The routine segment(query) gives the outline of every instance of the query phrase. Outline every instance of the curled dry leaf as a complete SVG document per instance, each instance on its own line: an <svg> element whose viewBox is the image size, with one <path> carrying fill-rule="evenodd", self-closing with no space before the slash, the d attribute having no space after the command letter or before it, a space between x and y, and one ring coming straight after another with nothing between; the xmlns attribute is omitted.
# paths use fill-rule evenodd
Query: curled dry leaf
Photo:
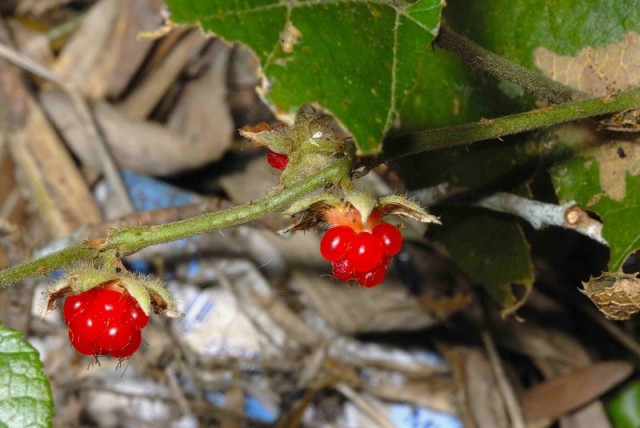
<svg viewBox="0 0 640 428"><path fill-rule="evenodd" d="M629 319L640 311L640 279L634 274L628 274L620 272L607 272L597 278L592 278L583 284L585 290L581 290L596 306L607 318L615 320L624 320Z"/></svg>
<svg viewBox="0 0 640 428"><path fill-rule="evenodd" d="M290 231L307 230L320 226L324 221L323 213L330 209L340 206L343 202L335 196L324 194L319 194L306 197L299 200L290 206L287 210L282 213L286 216L290 216L295 217L295 221L288 227L280 232L284 233Z"/></svg>
<svg viewBox="0 0 640 428"><path fill-rule="evenodd" d="M336 216L356 217L359 222L365 224L369 221L369 217L377 217L391 215L412 219L420 222L441 224L437 217L427 213L420 205L402 196L394 195L383 197L379 199L367 192L348 192L344 199L328 194L320 194L301 199L289 207L283 214L296 217L296 222L284 231L301 230L306 230L317 227L324 222L335 224L340 222L334 221Z"/></svg>
<svg viewBox="0 0 640 428"><path fill-rule="evenodd" d="M600 124L600 128L612 131L621 132L633 132L635 133L640 132L640 108L635 110L627 110L616 113L602 121Z"/></svg>
<svg viewBox="0 0 640 428"><path fill-rule="evenodd" d="M398 195L391 195L380 198L379 203L386 215L395 215L416 220L423 223L432 223L441 224L440 220L435 216L427 213L425 209L415 202L412 201L405 197Z"/></svg>
<svg viewBox="0 0 640 428"><path fill-rule="evenodd" d="M247 125L239 130L240 135L251 140L255 146L265 146L276 153L285 154L290 154L293 141L290 136L290 128L284 125L280 124L272 126L263 122L253 126Z"/></svg>

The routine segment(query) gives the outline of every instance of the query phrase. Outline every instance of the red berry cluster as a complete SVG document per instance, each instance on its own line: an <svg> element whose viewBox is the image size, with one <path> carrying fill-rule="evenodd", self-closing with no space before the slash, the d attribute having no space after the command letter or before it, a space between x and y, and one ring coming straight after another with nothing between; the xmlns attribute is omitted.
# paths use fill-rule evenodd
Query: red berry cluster
<svg viewBox="0 0 640 428"><path fill-rule="evenodd" d="M85 355L109 355L116 358L126 358L132 355L139 347L141 343L141 329L147 325L149 318L142 310L133 297L123 290L97 286L85 292L67 297L63 309L63 315L68 325L70 342L77 351Z"/></svg>
<svg viewBox="0 0 640 428"><path fill-rule="evenodd" d="M320 244L321 253L324 258L332 263L332 274L338 279L344 281L354 279L363 287L373 287L379 284L385 279L389 262L395 254L399 252L403 244L402 235L396 227L389 223L381 222L373 227L370 231L364 230L356 232L353 227L346 225L339 225L331 228L324 235Z"/></svg>
<svg viewBox="0 0 640 428"><path fill-rule="evenodd" d="M287 154L282 154L269 150L267 154L267 161L270 166L279 170L284 170L287 165L289 160Z"/></svg>

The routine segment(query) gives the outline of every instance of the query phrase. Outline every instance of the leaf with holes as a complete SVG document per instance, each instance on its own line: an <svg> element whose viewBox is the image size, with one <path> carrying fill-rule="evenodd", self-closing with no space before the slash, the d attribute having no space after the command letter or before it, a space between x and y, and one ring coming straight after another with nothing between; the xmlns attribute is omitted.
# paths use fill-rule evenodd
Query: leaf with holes
<svg viewBox="0 0 640 428"><path fill-rule="evenodd" d="M47 378L42 371L42 365L37 351L27 342L22 338L20 333L14 330L0 328L0 428L17 428L50 426L53 415L53 403L50 386Z"/></svg>
<svg viewBox="0 0 640 428"><path fill-rule="evenodd" d="M414 2L387 0L333 1L297 0L190 0L168 0L172 22L198 24L206 31L230 41L240 41L251 47L260 59L264 76L262 89L273 110L282 118L291 123L297 109L303 104L314 103L331 112L352 133L358 148L358 155L372 155L381 151L383 134L398 122L398 111L403 100L415 85L419 66L438 30L441 10L444 4L443 0L418 0Z"/></svg>
<svg viewBox="0 0 640 428"><path fill-rule="evenodd" d="M634 141L611 141L584 151L580 155L557 165L550 170L556 192L561 202L575 200L585 209L595 212L603 222L603 236L610 246L609 270L619 271L629 255L640 248L640 223L639 219L640 205L640 138Z"/></svg>

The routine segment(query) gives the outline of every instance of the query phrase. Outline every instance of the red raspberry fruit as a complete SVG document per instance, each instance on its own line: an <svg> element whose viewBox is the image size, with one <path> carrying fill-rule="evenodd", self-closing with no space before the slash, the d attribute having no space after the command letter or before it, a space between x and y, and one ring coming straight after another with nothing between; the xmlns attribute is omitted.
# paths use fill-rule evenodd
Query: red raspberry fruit
<svg viewBox="0 0 640 428"><path fill-rule="evenodd" d="M267 154L267 161L270 166L279 170L284 170L287 165L289 160L287 154L282 154L269 150Z"/></svg>
<svg viewBox="0 0 640 428"><path fill-rule="evenodd" d="M141 329L135 329L131 335L129 343L120 350L113 351L109 354L115 358L126 358L133 354L139 347L141 343Z"/></svg>
<svg viewBox="0 0 640 428"><path fill-rule="evenodd" d="M401 250L403 243L402 233L393 225L389 223L383 222L373 227L372 234L378 237L382 240L385 253L385 256L392 256L396 254Z"/></svg>
<svg viewBox="0 0 640 428"><path fill-rule="evenodd" d="M359 272L367 272L372 270L377 266L378 266L384 254L384 249L382 239L367 232L360 232L354 237L346 254L346 257L349 261L354 271Z"/></svg>
<svg viewBox="0 0 640 428"><path fill-rule="evenodd" d="M379 284L385 279L388 266L393 256L401 250L403 243L402 235L396 226L382 221L385 212L379 207L373 209L365 222L363 222L360 212L352 206L345 205L327 209L323 214L324 219L332 226L323 236L320 243L320 250L323 257L332 263L332 272L334 277L342 281L356 280L363 287L373 287Z"/></svg>
<svg viewBox="0 0 640 428"><path fill-rule="evenodd" d="M115 287L107 288L99 286L79 294L67 297L63 309L63 314L69 328L69 336L72 346L79 352L85 355L110 355L116 358L126 358L130 356L139 348L141 341L141 329L149 322L149 317L144 313L135 300L125 291Z"/></svg>
<svg viewBox="0 0 640 428"><path fill-rule="evenodd" d="M356 233L349 226L338 226L330 229L323 236L320 243L320 250L323 257L330 262L336 261L342 258L346 253Z"/></svg>
<svg viewBox="0 0 640 428"><path fill-rule="evenodd" d="M387 271L388 264L388 260L383 260L380 264L372 270L367 272L358 272L355 274L355 278L358 283L359 284L364 287L369 288L379 285L385 279Z"/></svg>
<svg viewBox="0 0 640 428"><path fill-rule="evenodd" d="M354 272L349 263L348 259L344 258L343 259L336 261L332 263L332 273L335 278L342 281L349 281L353 276Z"/></svg>

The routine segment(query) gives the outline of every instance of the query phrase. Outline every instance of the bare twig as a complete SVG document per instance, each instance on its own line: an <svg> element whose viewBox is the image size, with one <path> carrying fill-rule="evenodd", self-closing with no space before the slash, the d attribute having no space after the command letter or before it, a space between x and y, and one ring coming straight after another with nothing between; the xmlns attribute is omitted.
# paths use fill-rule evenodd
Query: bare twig
<svg viewBox="0 0 640 428"><path fill-rule="evenodd" d="M575 231L588 237L606 246L608 244L602 235L602 223L592 218L573 201L560 205L550 204L522 197L514 194L499 192L477 201L476 205L489 209L514 215L526 220L536 229L541 229L547 226L557 226Z"/></svg>
<svg viewBox="0 0 640 428"><path fill-rule="evenodd" d="M334 386L336 390L337 390L347 398L353 402L357 407L378 423L378 426L385 428L393 428L394 425L385 414L380 411L377 407L361 397L357 395L355 391L349 386L343 383L340 383Z"/></svg>
<svg viewBox="0 0 640 428"><path fill-rule="evenodd" d="M86 101L77 88L66 82L55 73L26 55L4 44L0 44L0 57L29 72L35 75L58 85L69 95L84 126L89 135L90 139L94 144L94 148L98 154L101 161L104 174L114 190L115 194L126 213L134 212L135 210L118 170L116 164L98 130L90 109Z"/></svg>
<svg viewBox="0 0 640 428"><path fill-rule="evenodd" d="M165 373L167 380L171 393L175 400L183 415L192 415L192 410L178 379L175 369L171 366L165 367Z"/></svg>
<svg viewBox="0 0 640 428"><path fill-rule="evenodd" d="M520 405L511 385L505 374L500 358L492 338L487 331L483 331L481 337L486 351L490 361L495 378L504 400L511 422L513 428L525 428L526 426Z"/></svg>
<svg viewBox="0 0 640 428"><path fill-rule="evenodd" d="M575 231L604 245L609 245L602 235L602 223L592 218L572 200L562 205L558 205L537 201L509 193L498 192L477 201L475 205L495 211L517 216L530 223L535 229L539 230L549 226L556 226ZM410 192L410 196L425 205L434 205L465 190L464 188L452 188L446 182L431 187L417 190Z"/></svg>

